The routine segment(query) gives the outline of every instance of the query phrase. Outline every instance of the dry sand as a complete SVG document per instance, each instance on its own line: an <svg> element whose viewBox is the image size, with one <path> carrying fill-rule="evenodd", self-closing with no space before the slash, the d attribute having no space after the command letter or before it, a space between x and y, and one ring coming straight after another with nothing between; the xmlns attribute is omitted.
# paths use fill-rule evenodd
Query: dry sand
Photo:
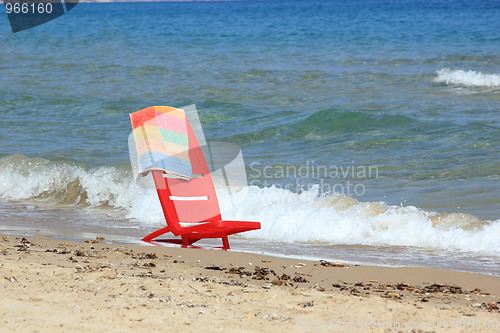
<svg viewBox="0 0 500 333"><path fill-rule="evenodd" d="M484 275L423 268L391 268L355 266L324 262L313 262L215 250L122 245L103 240L99 243L81 243L40 238L26 239L22 237L0 236L0 332L138 332L142 331L161 332L301 332L305 331L406 332L500 332L500 302L500 278Z"/></svg>

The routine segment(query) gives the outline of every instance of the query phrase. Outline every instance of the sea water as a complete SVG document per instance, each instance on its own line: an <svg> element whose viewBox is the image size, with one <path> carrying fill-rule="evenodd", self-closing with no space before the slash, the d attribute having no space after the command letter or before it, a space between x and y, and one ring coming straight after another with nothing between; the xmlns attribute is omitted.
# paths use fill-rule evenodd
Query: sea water
<svg viewBox="0 0 500 333"><path fill-rule="evenodd" d="M155 191L137 186L130 169L127 142L131 129L127 114L152 105L182 106L196 104L207 140L235 143L242 148L250 188L232 197L219 197L223 218L260 221L263 229L231 237L234 250L269 253L276 255L380 265L440 267L500 275L500 1L381 1L318 1L107 3L82 3L62 17L32 29L12 34L4 10L0 18L0 233L36 235L37 231L60 238L79 239L100 235L131 243L165 224Z"/></svg>

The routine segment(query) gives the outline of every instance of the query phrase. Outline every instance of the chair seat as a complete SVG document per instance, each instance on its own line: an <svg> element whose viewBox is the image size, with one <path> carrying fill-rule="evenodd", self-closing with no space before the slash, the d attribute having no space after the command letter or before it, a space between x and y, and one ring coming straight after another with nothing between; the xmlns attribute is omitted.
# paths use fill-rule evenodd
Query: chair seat
<svg viewBox="0 0 500 333"><path fill-rule="evenodd" d="M260 229L260 222L238 221L228 221L224 220L217 222L209 222L205 223L182 228L183 230L180 235L187 235L200 236L203 238L218 238L222 235L229 235L242 232L253 230Z"/></svg>

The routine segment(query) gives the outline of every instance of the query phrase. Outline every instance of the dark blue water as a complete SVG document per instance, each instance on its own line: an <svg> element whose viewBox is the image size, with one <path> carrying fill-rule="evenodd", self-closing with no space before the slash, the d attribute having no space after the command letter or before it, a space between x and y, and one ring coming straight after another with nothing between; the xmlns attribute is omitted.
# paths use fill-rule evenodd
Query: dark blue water
<svg viewBox="0 0 500 333"><path fill-rule="evenodd" d="M274 185L278 187L254 195L268 198L264 204L253 198L248 211L238 213L249 219L260 219L269 226L269 235L285 226L289 214L319 226L333 228L331 236L308 235L293 238L300 223L290 225L290 235L279 239L286 242L315 241L334 243L424 247L434 249L497 254L500 198L500 1L372 1L185 2L80 4L68 14L41 26L15 34L11 33L5 12L0 15L0 193L5 205L4 220L12 220L18 211L10 205L51 205L58 215L64 209L96 208L80 223L86 230L105 223L141 227L146 220L161 225L161 212L140 211L141 201L129 180L127 138L131 130L127 114L152 105L183 106L196 103L207 139L233 142L242 147L250 183L262 188ZM287 187L294 192L312 193L307 186L318 184L317 198L302 207L295 195L279 188L293 183L303 186ZM428 236L415 236L411 231L427 223ZM328 188L348 197L334 199ZM355 219L374 232L363 233ZM251 211L268 209L267 214L256 216ZM314 173L314 167L329 171L327 175ZM104 213L112 223L94 217ZM345 168L357 173L331 173ZM300 176L289 171L306 168ZM392 217L386 210L401 208ZM452 237L462 239L453 246ZM382 230L393 230L389 236ZM483 230L483 236L472 230Z"/></svg>

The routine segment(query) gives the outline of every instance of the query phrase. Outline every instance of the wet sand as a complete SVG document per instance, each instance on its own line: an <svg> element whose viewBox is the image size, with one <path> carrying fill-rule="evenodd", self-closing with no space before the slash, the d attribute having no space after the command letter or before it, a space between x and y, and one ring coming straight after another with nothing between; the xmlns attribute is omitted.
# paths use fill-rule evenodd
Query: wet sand
<svg viewBox="0 0 500 333"><path fill-rule="evenodd" d="M427 268L390 268L346 265L342 263L296 260L210 249L194 249L125 245L101 239L86 243L56 240L48 238L27 238L11 236L0 236L0 288L2 292L0 307L0 332L66 332L70 331L131 332L143 331L168 332L179 330L190 332L281 332L324 331L393 332L479 332L500 330L500 277Z"/></svg>

